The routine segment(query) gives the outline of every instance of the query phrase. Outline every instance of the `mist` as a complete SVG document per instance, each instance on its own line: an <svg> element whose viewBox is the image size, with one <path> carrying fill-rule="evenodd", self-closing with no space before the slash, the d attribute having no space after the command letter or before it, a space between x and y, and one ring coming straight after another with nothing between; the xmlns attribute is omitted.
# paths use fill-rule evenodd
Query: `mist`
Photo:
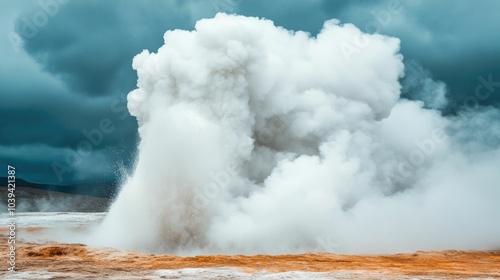
<svg viewBox="0 0 500 280"><path fill-rule="evenodd" d="M140 142L134 172L129 175L103 223L84 241L89 244L158 253L191 254L272 254L310 252L361 253L391 253L421 250L468 249L487 250L500 248L500 195L498 167L500 163L500 126L491 121L500 115L495 108L473 108L452 116L443 116L439 110L446 102L446 84L434 80L426 70L418 67L406 72L399 39L377 34L365 34L352 24L342 24L336 20L327 21L317 36L278 27L270 20L218 13L214 18L197 21L194 31L170 30L163 35L165 43L156 53L145 50L135 57L132 65L138 75L137 88L128 94L128 108L139 124ZM402 80L412 99L401 98Z"/></svg>

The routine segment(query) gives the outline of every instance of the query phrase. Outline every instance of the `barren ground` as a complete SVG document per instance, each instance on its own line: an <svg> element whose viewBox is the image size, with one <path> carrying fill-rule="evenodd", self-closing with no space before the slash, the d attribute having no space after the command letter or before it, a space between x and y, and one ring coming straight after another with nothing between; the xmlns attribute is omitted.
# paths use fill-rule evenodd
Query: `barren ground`
<svg viewBox="0 0 500 280"><path fill-rule="evenodd" d="M174 279L196 279L215 273L214 279L238 279L247 278L260 279L258 275L267 275L265 279L297 279L293 277L324 279L416 279L468 279L473 278L500 279L500 251L464 251L418 252L411 254L377 255L372 256L323 254L277 255L261 255L247 256L239 255L229 256L225 255L185 257L145 254L129 251L123 251L107 248L94 248L81 244L63 244L55 243L41 244L20 242L17 246L16 273L7 275L6 279L22 279L26 278L37 279L51 277L55 279L149 279L153 278ZM4 227L0 232L0 247L4 257L8 251L7 244L7 232ZM43 232L44 228L21 228L17 231ZM2 260L0 267L2 275L7 269L7 263ZM301 276L295 272L320 272ZM203 270L184 270L196 268ZM286 274L292 271L296 274Z"/></svg>

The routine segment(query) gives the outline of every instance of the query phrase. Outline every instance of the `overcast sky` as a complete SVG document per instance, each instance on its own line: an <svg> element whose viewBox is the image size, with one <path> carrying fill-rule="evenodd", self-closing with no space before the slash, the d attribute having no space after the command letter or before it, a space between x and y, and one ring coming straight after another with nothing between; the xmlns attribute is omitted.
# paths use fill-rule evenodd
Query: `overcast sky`
<svg viewBox="0 0 500 280"><path fill-rule="evenodd" d="M353 23L366 32L378 32L400 38L405 62L417 60L430 76L445 83L450 102L446 110L461 108L467 96L473 95L482 78L500 82L500 0L449 0L367 1L358 0L340 1L318 0L192 0L136 1L62 0L20 1L0 0L0 62L0 163L16 166L19 175L28 181L59 184L115 180L133 161L137 139L136 120L127 113L125 99L128 92L135 88L137 76L131 67L132 58L143 49L154 51L163 44L163 33L170 29L192 29L199 18L211 17L218 12L234 13L271 19L276 24L292 30L305 30L314 35L321 29L324 21L335 18L344 23ZM481 104L499 106L500 94L495 92Z"/></svg>

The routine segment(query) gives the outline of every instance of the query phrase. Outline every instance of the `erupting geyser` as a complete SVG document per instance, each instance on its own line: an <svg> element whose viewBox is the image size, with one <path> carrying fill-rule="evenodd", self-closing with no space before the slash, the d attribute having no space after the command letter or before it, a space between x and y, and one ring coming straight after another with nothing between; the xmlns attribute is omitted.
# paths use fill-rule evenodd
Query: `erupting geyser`
<svg viewBox="0 0 500 280"><path fill-rule="evenodd" d="M164 45L155 54L145 50L134 58L133 67L138 73L138 88L128 95L128 109L138 120L141 140L135 171L127 180L104 222L95 232L89 243L144 251L182 254L205 253L292 253L308 251L330 251L342 253L382 253L434 249L491 249L500 246L500 172L500 148L495 144L500 130L477 119L498 118L499 114L494 108L447 119L438 111L423 108L423 102L400 99L401 87L399 81L405 74L398 39L363 33L353 25L329 20L315 38L304 32L292 32L276 26L271 21L219 13L214 19L199 20L194 31L175 30L166 32ZM484 131L473 138L475 131Z"/></svg>

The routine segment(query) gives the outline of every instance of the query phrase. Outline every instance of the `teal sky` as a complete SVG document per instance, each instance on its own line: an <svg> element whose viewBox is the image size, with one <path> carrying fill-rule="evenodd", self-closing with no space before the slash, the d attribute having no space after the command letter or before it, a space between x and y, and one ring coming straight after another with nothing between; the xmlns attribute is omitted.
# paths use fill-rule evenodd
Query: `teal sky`
<svg viewBox="0 0 500 280"><path fill-rule="evenodd" d="M170 29L193 29L196 20L213 16L219 12L234 13L271 19L278 25L290 30L305 30L314 36L321 28L324 21L335 18L344 23L353 23L363 31L380 33L400 38L405 62L418 61L427 75L446 84L449 104L441 110L448 114L462 109L464 102L485 80L500 81L500 0L437 0L433 1L411 0L364 1L360 0L333 1L321 0L302 1L294 0L166 0L126 1L68 0L16 1L0 0L0 62L0 163L17 166L19 175L28 181L58 184L110 181L114 180L132 164L137 143L137 123L125 110L125 99L128 92L135 88L137 77L131 67L132 58L143 49L154 51L163 44L163 33ZM85 157L73 158L79 143L89 136L96 142ZM480 104L483 106L498 106L500 102L499 86L498 90ZM427 97L413 96L410 90L404 95L415 99ZM101 127L106 127L109 131L103 133ZM94 131L100 129L102 137Z"/></svg>

